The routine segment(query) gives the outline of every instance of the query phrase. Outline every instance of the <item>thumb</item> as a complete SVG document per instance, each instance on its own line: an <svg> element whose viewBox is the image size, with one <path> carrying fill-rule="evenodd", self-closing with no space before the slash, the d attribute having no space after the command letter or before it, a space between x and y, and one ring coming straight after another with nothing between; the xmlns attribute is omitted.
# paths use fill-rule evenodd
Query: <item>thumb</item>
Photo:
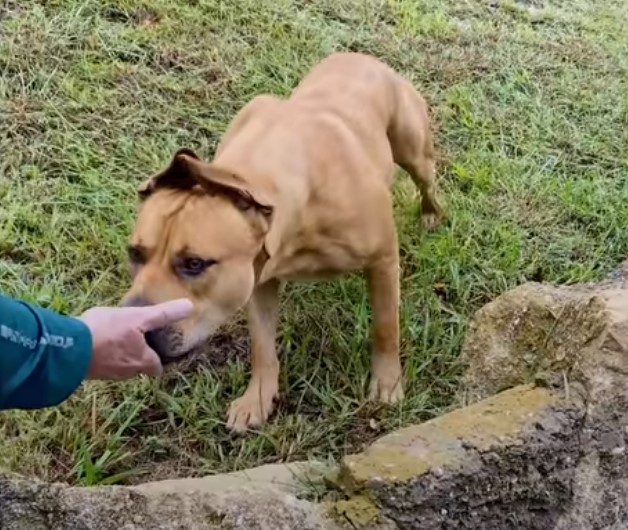
<svg viewBox="0 0 628 530"><path fill-rule="evenodd" d="M163 327L183 319L191 315L193 308L193 303L187 299L178 299L151 306L147 306L137 310L139 314L141 311L140 322L140 329L144 332Z"/></svg>

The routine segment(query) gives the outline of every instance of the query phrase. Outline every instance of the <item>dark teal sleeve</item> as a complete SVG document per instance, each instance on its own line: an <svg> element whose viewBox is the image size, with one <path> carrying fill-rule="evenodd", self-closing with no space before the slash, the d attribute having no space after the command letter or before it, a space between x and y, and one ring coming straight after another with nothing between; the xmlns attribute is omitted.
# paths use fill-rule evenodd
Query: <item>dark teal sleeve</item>
<svg viewBox="0 0 628 530"><path fill-rule="evenodd" d="M92 340L90 331L82 321L5 297L0 296L0 409L18 408L27 409L42 408L59 404L66 399L78 388L85 377L91 360L92 350Z"/></svg>

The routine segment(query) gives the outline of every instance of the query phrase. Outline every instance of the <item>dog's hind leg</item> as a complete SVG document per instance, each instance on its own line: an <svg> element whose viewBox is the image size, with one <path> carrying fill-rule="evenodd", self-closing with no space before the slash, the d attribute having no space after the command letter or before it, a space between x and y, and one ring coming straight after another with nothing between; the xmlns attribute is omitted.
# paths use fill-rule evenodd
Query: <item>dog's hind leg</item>
<svg viewBox="0 0 628 530"><path fill-rule="evenodd" d="M438 198L435 167L435 156L429 116L426 102L410 83L401 78L401 82L396 84L396 110L388 131L388 137L391 144L394 161L408 173L421 192L422 197L421 206L421 220L424 228L432 229L446 216Z"/></svg>
<svg viewBox="0 0 628 530"><path fill-rule="evenodd" d="M430 230L436 227L442 221L445 216L444 211L439 199L435 179L435 163L433 155L424 155L411 162L398 163L411 177L420 190L422 195L421 204L421 224L425 229Z"/></svg>

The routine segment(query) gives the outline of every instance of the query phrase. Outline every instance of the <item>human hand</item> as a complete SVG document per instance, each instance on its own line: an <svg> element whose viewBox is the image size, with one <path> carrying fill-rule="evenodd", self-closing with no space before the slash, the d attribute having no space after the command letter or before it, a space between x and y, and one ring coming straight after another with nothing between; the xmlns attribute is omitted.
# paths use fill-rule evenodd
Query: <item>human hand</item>
<svg viewBox="0 0 628 530"><path fill-rule="evenodd" d="M119 308L99 307L87 310L80 318L88 327L92 336L92 358L87 375L88 379L118 380L131 378L142 373L153 376L161 375L163 367L157 354L147 345L144 335L147 331L160 328L190 316L194 306L188 299L179 299L152 306Z"/></svg>

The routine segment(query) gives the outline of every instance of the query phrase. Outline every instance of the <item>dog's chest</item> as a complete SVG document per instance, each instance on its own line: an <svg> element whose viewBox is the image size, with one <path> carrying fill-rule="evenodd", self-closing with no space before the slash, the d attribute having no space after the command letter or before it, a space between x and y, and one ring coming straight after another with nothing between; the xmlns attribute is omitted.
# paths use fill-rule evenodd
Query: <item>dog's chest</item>
<svg viewBox="0 0 628 530"><path fill-rule="evenodd" d="M348 241L330 239L322 237L314 240L304 241L285 250L277 259L275 269L275 276L282 279L291 280L318 280L331 279L344 273L365 268L368 260L363 248Z"/></svg>

